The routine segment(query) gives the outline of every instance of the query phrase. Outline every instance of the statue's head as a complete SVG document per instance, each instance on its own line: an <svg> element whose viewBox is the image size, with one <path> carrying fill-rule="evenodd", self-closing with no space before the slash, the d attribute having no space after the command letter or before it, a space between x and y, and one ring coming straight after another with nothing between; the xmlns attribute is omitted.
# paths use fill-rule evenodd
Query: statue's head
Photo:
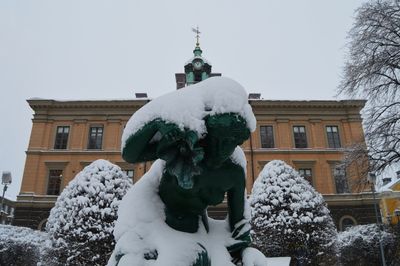
<svg viewBox="0 0 400 266"><path fill-rule="evenodd" d="M240 145L249 138L250 132L246 124L246 122L242 117L237 114L229 113L216 115L205 117L205 119L207 130L207 135L203 142L205 153L205 161L208 167L218 167L230 157L237 146Z"/></svg>

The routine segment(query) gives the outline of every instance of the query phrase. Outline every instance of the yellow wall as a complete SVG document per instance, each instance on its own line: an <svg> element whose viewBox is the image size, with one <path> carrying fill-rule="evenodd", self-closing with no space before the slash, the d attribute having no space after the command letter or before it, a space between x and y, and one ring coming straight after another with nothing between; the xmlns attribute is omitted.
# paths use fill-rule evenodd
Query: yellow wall
<svg viewBox="0 0 400 266"><path fill-rule="evenodd" d="M396 209L400 209L400 182L395 183L390 189L394 192L388 192L390 191L384 192L382 194L382 198L380 202L381 211L384 218L389 217L391 218L390 223L394 225L398 223L400 218L397 217L394 212ZM389 222L386 218L384 223L388 223Z"/></svg>
<svg viewBox="0 0 400 266"><path fill-rule="evenodd" d="M126 122L135 111L146 103L145 101L95 101L59 102L51 100L29 100L30 105L35 112L22 183L21 194L30 193L37 195L46 195L49 168L63 168L62 188L80 171L89 163L99 158L106 159L121 166L122 169L135 169L135 181L149 168L150 163L144 163L132 165L125 163L120 156L120 139ZM304 167L311 168L313 172L313 185L320 192L324 194L336 194L335 182L332 176L332 166L343 158L343 149L329 149L325 130L326 125L338 125L342 147L364 140L359 112L363 105L364 101L255 101L251 103L258 122L256 131L252 133L252 141L248 140L242 145L248 161L247 172L247 191L250 192L254 181L266 162L276 159L284 160L295 168ZM87 144L90 125L103 125L104 129L103 138L103 146L101 150L87 150ZM260 125L270 125L274 126L275 148L271 149L262 149L260 141ZM70 126L67 150L54 150L54 143L57 126ZM302 149L295 149L292 130L293 125L302 125L306 127L308 148ZM359 170L355 169L349 179L359 179Z"/></svg>

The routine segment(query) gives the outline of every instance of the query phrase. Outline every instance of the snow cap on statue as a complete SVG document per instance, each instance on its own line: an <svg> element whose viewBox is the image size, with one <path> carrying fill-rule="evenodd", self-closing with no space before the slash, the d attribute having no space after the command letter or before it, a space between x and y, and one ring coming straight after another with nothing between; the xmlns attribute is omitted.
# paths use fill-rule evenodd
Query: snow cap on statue
<svg viewBox="0 0 400 266"><path fill-rule="evenodd" d="M155 119L159 119L176 124L182 129L185 128L195 131L199 137L207 132L204 119L207 115L211 115L227 113L237 113L245 119L248 127L252 133L256 127L256 121L250 105L248 104L247 93L243 87L237 82L229 78L223 77L212 77L201 82L169 93L159 97L148 103L132 115L125 128L122 138L122 143L121 148L124 148L128 138L139 130L145 125Z"/></svg>

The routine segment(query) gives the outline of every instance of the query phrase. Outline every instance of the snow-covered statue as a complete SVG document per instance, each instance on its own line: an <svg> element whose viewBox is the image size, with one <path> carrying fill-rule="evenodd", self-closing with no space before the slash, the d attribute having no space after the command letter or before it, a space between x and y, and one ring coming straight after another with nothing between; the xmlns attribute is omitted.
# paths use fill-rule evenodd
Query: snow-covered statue
<svg viewBox="0 0 400 266"><path fill-rule="evenodd" d="M133 187L124 198L120 206L118 219L114 233L117 243L108 265L128 266L158 265L167 266L182 266L235 265L234 262L243 261L244 265L258 265L255 260L260 259L260 253L248 247L250 243L250 229L245 187L246 161L243 151L239 146L248 139L256 124L245 90L236 82L227 78L215 77L155 99L144 106L133 115L126 126L122 139L122 157L129 163L155 161L150 169ZM225 221L213 220L207 216L207 206L222 203L226 195L229 215Z"/></svg>

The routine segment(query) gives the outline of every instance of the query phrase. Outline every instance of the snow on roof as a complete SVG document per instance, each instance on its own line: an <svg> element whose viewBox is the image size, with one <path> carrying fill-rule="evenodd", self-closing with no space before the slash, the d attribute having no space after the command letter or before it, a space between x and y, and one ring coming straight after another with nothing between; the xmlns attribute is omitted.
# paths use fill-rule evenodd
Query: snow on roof
<svg viewBox="0 0 400 266"><path fill-rule="evenodd" d="M125 128L122 138L122 150L125 146L125 141L139 130L146 124L158 117L166 122L177 124L181 129L187 128L198 133L199 137L206 132L205 122L203 119L205 116L225 113L236 113L242 116L246 120L249 131L254 131L256 126L256 120L247 99L247 93L243 87L234 80L224 77L212 77L193 85L171 92L159 97L148 103L132 115Z"/></svg>
<svg viewBox="0 0 400 266"><path fill-rule="evenodd" d="M400 179L395 177L393 177L391 181L388 183L382 186L378 189L377 188L378 192L392 191L392 187L397 184L400 183Z"/></svg>

